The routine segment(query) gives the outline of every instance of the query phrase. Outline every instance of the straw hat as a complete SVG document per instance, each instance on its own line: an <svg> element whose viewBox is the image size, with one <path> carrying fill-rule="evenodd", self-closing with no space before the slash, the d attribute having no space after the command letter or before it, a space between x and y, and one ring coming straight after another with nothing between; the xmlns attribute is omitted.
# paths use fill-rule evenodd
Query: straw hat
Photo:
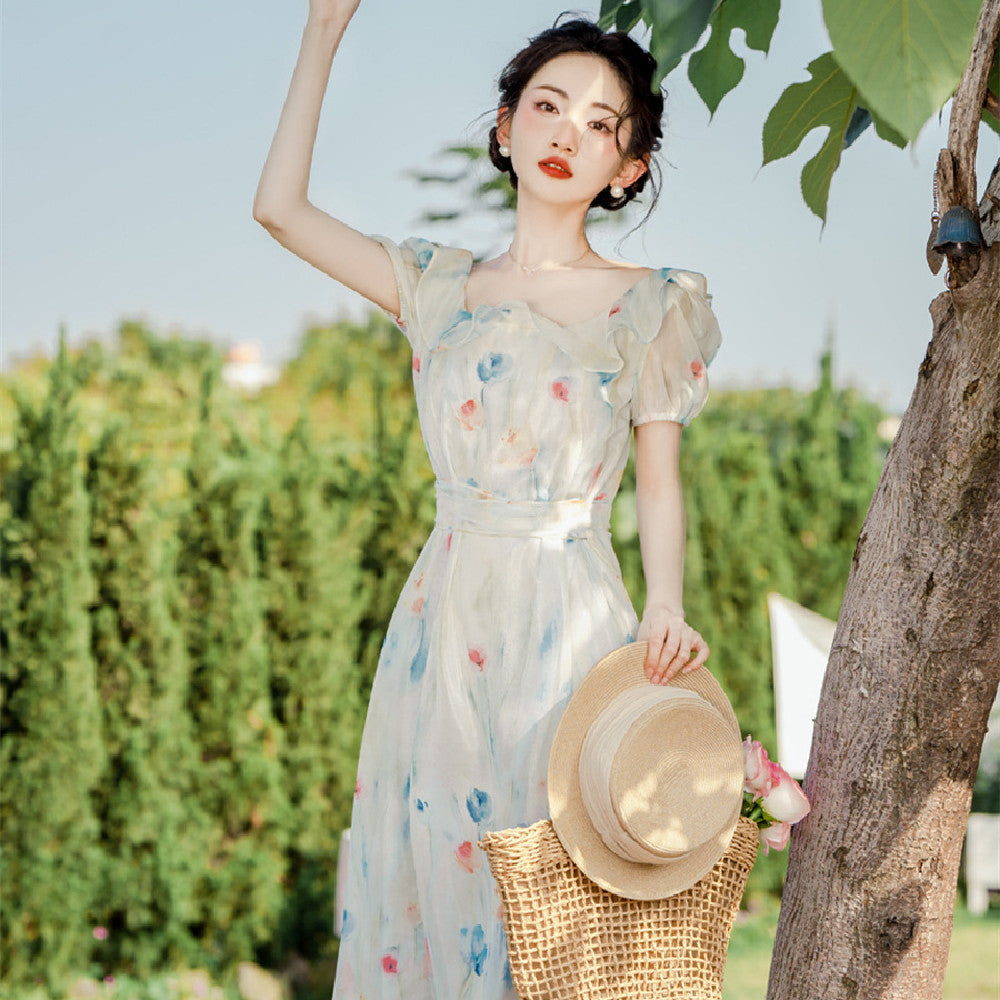
<svg viewBox="0 0 1000 1000"><path fill-rule="evenodd" d="M616 895L637 900L662 899L683 891L704 877L728 849L741 810L744 769L739 726L728 700L713 676L704 668L675 677L669 685L652 685L644 671L647 643L637 642L617 649L598 662L576 690L564 712L551 747L548 770L549 809L554 830L567 853L589 879Z"/></svg>

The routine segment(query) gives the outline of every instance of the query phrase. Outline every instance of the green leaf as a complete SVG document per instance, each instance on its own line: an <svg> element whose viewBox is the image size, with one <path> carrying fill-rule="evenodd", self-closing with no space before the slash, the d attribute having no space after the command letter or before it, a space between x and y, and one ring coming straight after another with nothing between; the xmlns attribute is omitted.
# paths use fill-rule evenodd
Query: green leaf
<svg viewBox="0 0 1000 1000"><path fill-rule="evenodd" d="M650 50L657 62L657 70L653 85L657 87L664 77L678 65L684 54L691 50L698 41L708 24L714 8L714 0L642 0L644 19L651 27Z"/></svg>
<svg viewBox="0 0 1000 1000"><path fill-rule="evenodd" d="M767 53L779 16L780 0L722 0L710 20L711 34L704 47L691 55L688 67L689 79L713 115L724 96L737 86L743 77L745 66L744 60L732 50L730 43L733 29L743 29L748 47Z"/></svg>
<svg viewBox="0 0 1000 1000"><path fill-rule="evenodd" d="M884 119L872 111L872 116L875 130L877 135L882 139L887 141L901 149L906 147L908 144L906 137L897 131Z"/></svg>
<svg viewBox="0 0 1000 1000"><path fill-rule="evenodd" d="M615 23L616 14L618 10L623 4L623 0L602 0L598 20L598 24L604 31L611 30Z"/></svg>
<svg viewBox="0 0 1000 1000"><path fill-rule="evenodd" d="M907 140L897 132L883 120L873 116L869 109L859 106L855 109L845 134L843 145L845 149L851 146L858 137L874 123L876 134L881 138L901 148L905 148Z"/></svg>
<svg viewBox="0 0 1000 1000"><path fill-rule="evenodd" d="M641 0L629 0L620 7L619 7L615 15L615 26L617 31L628 33L638 22L642 16L642 7Z"/></svg>
<svg viewBox="0 0 1000 1000"><path fill-rule="evenodd" d="M767 117L762 133L763 165L789 155L797 149L807 135L816 128L825 126L829 128L828 136L818 152L804 166L801 177L801 187L804 200L810 209L825 222L830 182L839 162L847 131L858 104L857 90L835 61L833 54L828 52L812 61L807 68L811 78L807 81L793 84L786 89Z"/></svg>
<svg viewBox="0 0 1000 1000"><path fill-rule="evenodd" d="M969 57L981 0L823 0L823 12L838 63L863 95L861 102L909 142L913 140L929 117L935 113L954 92Z"/></svg>
<svg viewBox="0 0 1000 1000"><path fill-rule="evenodd" d="M688 77L713 116L721 102L722 98L739 84L744 75L745 62L731 50L728 41L728 32L720 29L713 23L712 34L704 47L691 55L688 65Z"/></svg>

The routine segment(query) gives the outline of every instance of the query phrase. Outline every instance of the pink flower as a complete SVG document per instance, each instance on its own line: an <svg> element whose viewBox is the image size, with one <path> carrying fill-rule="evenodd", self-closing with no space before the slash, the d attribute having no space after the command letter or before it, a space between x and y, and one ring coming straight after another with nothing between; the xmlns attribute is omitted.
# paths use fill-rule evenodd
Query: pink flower
<svg viewBox="0 0 1000 1000"><path fill-rule="evenodd" d="M764 848L765 856L772 849L782 851L787 845L790 834L791 824L786 822L778 822L760 830L760 841Z"/></svg>
<svg viewBox="0 0 1000 1000"><path fill-rule="evenodd" d="M463 841L456 849L454 853L456 859L460 866L470 873L477 871L481 867L482 861L481 856L474 849L470 841Z"/></svg>
<svg viewBox="0 0 1000 1000"><path fill-rule="evenodd" d="M531 446L529 437L522 431L512 427L502 437L497 452L497 460L501 465L527 467L533 462L539 451L538 446Z"/></svg>
<svg viewBox="0 0 1000 1000"><path fill-rule="evenodd" d="M483 416L481 408L474 399L470 398L459 407L457 416L465 429L470 430L474 430L482 424L483 420Z"/></svg>
<svg viewBox="0 0 1000 1000"><path fill-rule="evenodd" d="M106 927L102 926L95 926L92 931L93 937L97 940L106 940L108 936L108 931Z"/></svg>
<svg viewBox="0 0 1000 1000"><path fill-rule="evenodd" d="M609 318L614 316L621 311L621 305L614 305L609 312Z"/></svg>
<svg viewBox="0 0 1000 1000"><path fill-rule="evenodd" d="M705 366L703 361L695 359L690 364L690 369L693 377L699 379L703 377L705 372Z"/></svg>
<svg viewBox="0 0 1000 1000"><path fill-rule="evenodd" d="M358 798L362 795L363 791L363 786L360 780L356 780L354 791L354 797Z"/></svg>
<svg viewBox="0 0 1000 1000"><path fill-rule="evenodd" d="M422 595L413 601L411 605L412 611L416 614L420 613L425 602L425 599Z"/></svg>
<svg viewBox="0 0 1000 1000"><path fill-rule="evenodd" d="M772 786L762 799L762 804L766 812L782 823L793 824L805 817L810 810L810 803L797 781L789 776L779 764L771 762L770 767Z"/></svg>
<svg viewBox="0 0 1000 1000"><path fill-rule="evenodd" d="M418 355L414 355L412 361L412 368L414 372L419 373L421 369L421 360Z"/></svg>
<svg viewBox="0 0 1000 1000"><path fill-rule="evenodd" d="M749 792L755 797L765 796L771 791L774 781L770 762L766 751L759 741L753 740L748 736L743 743L743 751L745 767L745 790Z"/></svg>
<svg viewBox="0 0 1000 1000"><path fill-rule="evenodd" d="M392 974L397 973L398 963L396 956L391 953L383 955L381 962L382 968L385 973Z"/></svg>
<svg viewBox="0 0 1000 1000"><path fill-rule="evenodd" d="M482 649L478 647L468 647L468 656L470 661L477 667L480 672L484 670L486 658Z"/></svg>
<svg viewBox="0 0 1000 1000"><path fill-rule="evenodd" d="M554 398L563 402L568 402L569 396L569 384L567 380L563 379L553 381L550 385L550 390Z"/></svg>

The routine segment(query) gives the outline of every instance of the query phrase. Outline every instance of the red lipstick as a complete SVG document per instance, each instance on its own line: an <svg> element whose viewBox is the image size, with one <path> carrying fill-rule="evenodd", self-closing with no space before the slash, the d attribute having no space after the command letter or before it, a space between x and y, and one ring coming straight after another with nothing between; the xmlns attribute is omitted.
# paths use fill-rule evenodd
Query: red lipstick
<svg viewBox="0 0 1000 1000"><path fill-rule="evenodd" d="M562 158L557 156L553 156L540 161L538 165L541 170L549 176L561 179L572 177L572 172L567 161Z"/></svg>

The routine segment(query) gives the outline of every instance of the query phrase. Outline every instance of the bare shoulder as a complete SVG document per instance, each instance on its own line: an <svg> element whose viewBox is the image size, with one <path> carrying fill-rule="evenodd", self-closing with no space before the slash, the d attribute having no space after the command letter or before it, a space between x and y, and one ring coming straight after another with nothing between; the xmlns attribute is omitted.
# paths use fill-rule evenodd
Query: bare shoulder
<svg viewBox="0 0 1000 1000"><path fill-rule="evenodd" d="M605 260L602 267L597 267L594 271L603 272L607 275L606 279L609 283L610 288L620 296L635 284L654 273L656 269L626 262Z"/></svg>

